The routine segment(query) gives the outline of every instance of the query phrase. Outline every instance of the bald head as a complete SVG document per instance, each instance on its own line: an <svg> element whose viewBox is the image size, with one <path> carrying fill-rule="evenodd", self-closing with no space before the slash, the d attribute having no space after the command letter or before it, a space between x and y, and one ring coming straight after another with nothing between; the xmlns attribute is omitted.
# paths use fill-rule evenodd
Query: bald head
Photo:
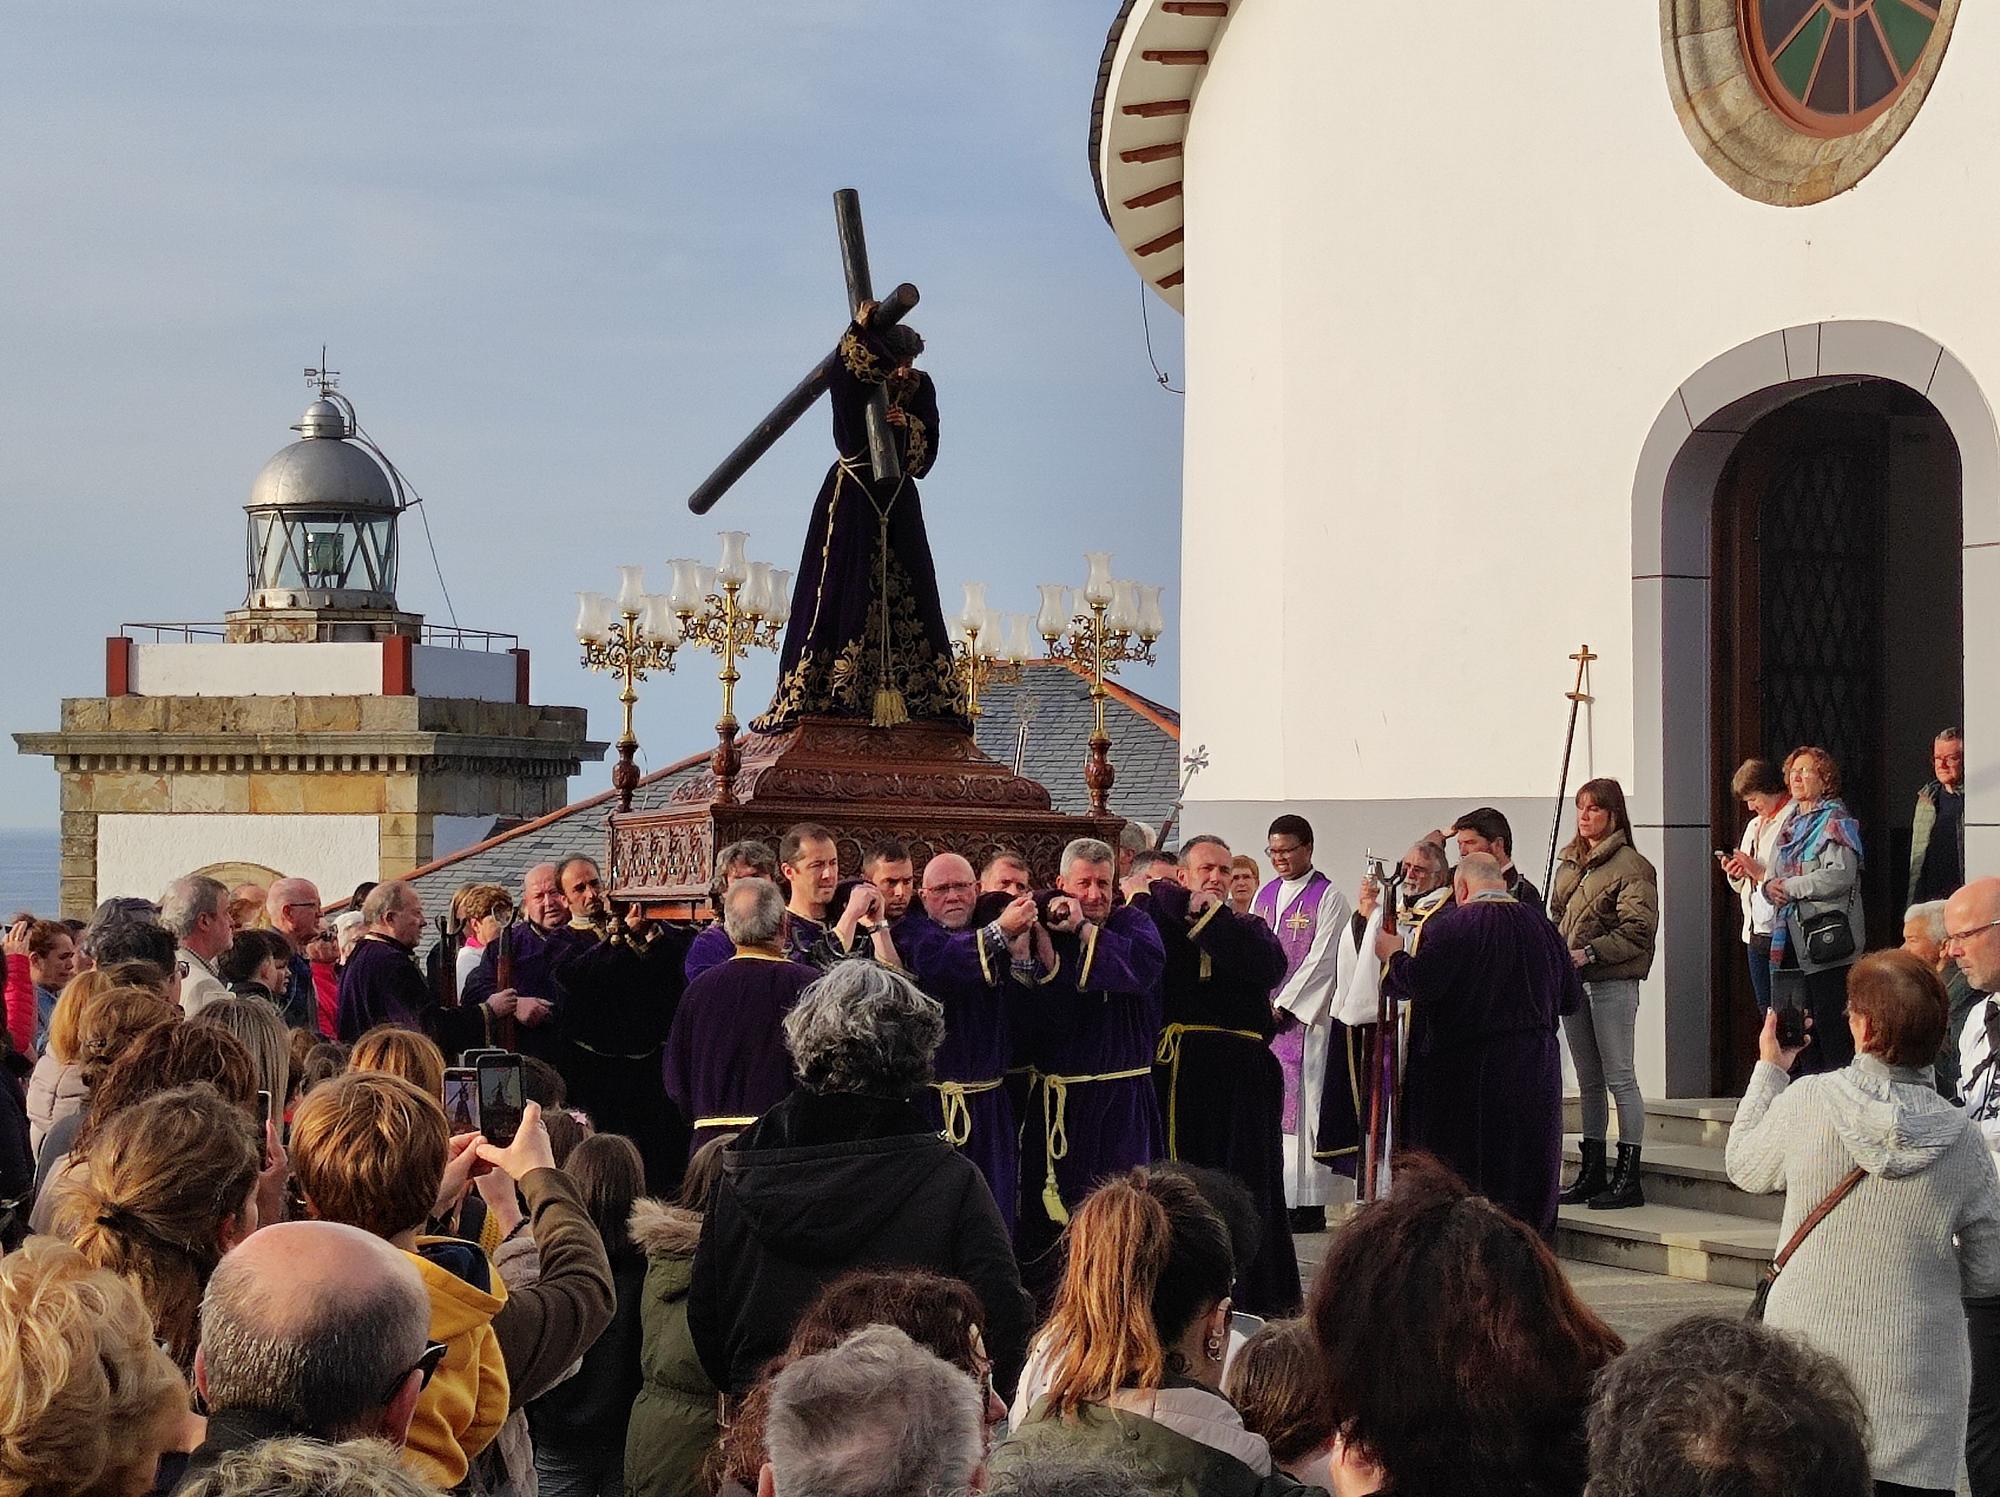
<svg viewBox="0 0 2000 1497"><path fill-rule="evenodd" d="M922 897L925 912L938 924L952 930L963 929L969 921L979 891L971 863L961 855L946 852L934 854L924 867Z"/></svg>
<svg viewBox="0 0 2000 1497"><path fill-rule="evenodd" d="M1487 853L1471 853L1464 856L1457 865L1454 884L1455 896L1461 904L1482 893L1504 892L1506 888L1505 876L1498 859Z"/></svg>
<svg viewBox="0 0 2000 1497"><path fill-rule="evenodd" d="M270 926L285 936L297 952L314 938L319 929L322 912L319 892L313 883L303 878L288 877L277 880L270 886L266 901L266 915Z"/></svg>
<svg viewBox="0 0 2000 1497"><path fill-rule="evenodd" d="M1967 883L1947 899L1945 910L1946 955L1955 960L1971 986L1984 994L2000 992L2000 923L2000 877L1983 877Z"/></svg>
<svg viewBox="0 0 2000 1497"><path fill-rule="evenodd" d="M553 863L541 863L530 867L523 876L520 912L530 923L542 930L552 930L568 925L572 911L562 891L557 865Z"/></svg>
<svg viewBox="0 0 2000 1497"><path fill-rule="evenodd" d="M332 1440L372 1435L399 1441L404 1430L393 1427L390 1392L415 1367L427 1340L430 1300L409 1258L383 1240L351 1226L313 1221L275 1224L250 1235L218 1264L203 1298L197 1380L212 1411L254 1407L282 1415L297 1428Z"/></svg>

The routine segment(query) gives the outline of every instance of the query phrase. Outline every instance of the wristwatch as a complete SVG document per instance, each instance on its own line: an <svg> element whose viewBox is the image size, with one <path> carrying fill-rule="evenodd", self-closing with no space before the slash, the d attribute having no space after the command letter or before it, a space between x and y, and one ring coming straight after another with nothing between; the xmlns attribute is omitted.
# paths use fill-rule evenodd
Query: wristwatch
<svg viewBox="0 0 2000 1497"><path fill-rule="evenodd" d="M857 931L871 938L885 928L881 923L869 923L865 921L858 921L856 927Z"/></svg>

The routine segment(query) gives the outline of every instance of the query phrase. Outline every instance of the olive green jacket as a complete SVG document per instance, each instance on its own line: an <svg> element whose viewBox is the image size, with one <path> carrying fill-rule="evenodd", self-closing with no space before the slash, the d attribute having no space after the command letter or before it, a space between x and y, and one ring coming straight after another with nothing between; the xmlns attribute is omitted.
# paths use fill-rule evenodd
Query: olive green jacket
<svg viewBox="0 0 2000 1497"><path fill-rule="evenodd" d="M1092 1404L1083 1406L1073 1418L1048 1416L1039 1402L1025 1421L994 1448L990 1465L997 1485L1008 1471L1045 1462L1116 1465L1132 1469L1149 1489L1166 1497L1306 1497L1321 1490L1304 1486L1271 1465L1267 1447L1260 1458L1267 1475L1230 1452L1130 1410ZM1233 1407L1218 1395L1186 1386L1160 1390L1161 1397L1192 1405L1207 1402L1213 1406L1212 1417L1175 1420L1190 1428L1212 1427L1216 1440L1251 1450L1264 1442L1244 1431Z"/></svg>
<svg viewBox="0 0 2000 1497"><path fill-rule="evenodd" d="M1553 879L1547 909L1571 950L1588 949L1590 960L1579 972L1585 982L1646 978L1653 962L1659 919L1657 877L1653 866L1632 846L1627 833L1616 831L1591 850L1578 839L1565 848Z"/></svg>
<svg viewBox="0 0 2000 1497"><path fill-rule="evenodd" d="M718 1396L697 1358L687 1327L687 1296L701 1215L652 1200L635 1202L631 1223L632 1237L649 1257L640 1308L642 1386L632 1409L625 1446L625 1489L629 1497L709 1497L699 1477L703 1459L718 1435Z"/></svg>

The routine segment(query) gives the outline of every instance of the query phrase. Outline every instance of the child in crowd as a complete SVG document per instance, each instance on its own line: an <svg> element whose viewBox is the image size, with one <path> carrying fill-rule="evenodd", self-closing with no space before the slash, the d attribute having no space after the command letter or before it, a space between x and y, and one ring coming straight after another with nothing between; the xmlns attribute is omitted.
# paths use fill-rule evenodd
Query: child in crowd
<svg viewBox="0 0 2000 1497"><path fill-rule="evenodd" d="M412 1256L433 1306L429 1336L449 1349L422 1395L410 1427L405 1461L439 1488L452 1488L465 1478L470 1460L492 1440L506 1418L510 1394L507 1371L490 1322L506 1300L506 1290L484 1252L470 1242L421 1235L443 1194L455 1198L472 1166L471 1149L452 1159L446 1121L439 1101L403 1079L382 1073L352 1072L317 1085L299 1105L293 1126L291 1163L311 1215L371 1231Z"/></svg>

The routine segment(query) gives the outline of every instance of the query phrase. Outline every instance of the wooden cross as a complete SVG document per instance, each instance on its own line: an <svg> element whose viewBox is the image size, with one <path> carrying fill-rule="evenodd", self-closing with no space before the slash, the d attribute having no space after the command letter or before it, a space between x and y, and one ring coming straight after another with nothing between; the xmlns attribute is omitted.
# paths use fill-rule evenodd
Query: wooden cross
<svg viewBox="0 0 2000 1497"><path fill-rule="evenodd" d="M809 409L826 389L839 354L837 350L827 355L737 446L688 498L690 511L703 515ZM834 194L837 231L848 295L850 319L857 316L863 304L874 299L857 193L852 189L841 189ZM872 393L865 417L873 480L887 491L893 489L901 476L900 462L887 420L887 387L878 386ZM879 329L901 321L919 301L918 288L905 281L881 299L871 315L869 327Z"/></svg>

